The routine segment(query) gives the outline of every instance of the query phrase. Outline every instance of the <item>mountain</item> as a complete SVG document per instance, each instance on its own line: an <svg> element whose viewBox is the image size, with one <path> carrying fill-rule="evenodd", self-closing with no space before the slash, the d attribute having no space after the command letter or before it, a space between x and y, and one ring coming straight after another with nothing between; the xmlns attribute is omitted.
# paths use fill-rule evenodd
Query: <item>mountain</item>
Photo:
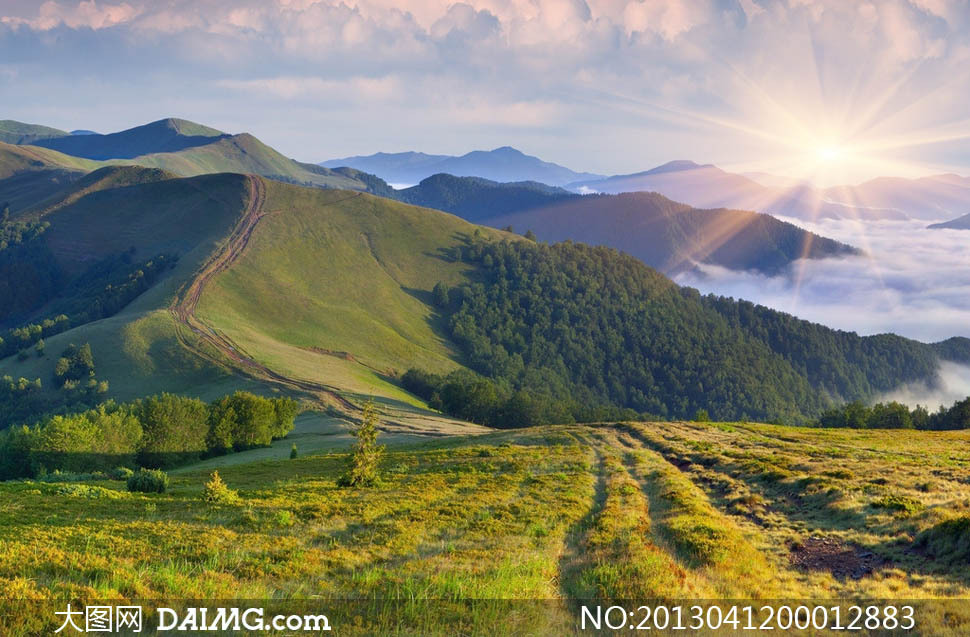
<svg viewBox="0 0 970 637"><path fill-rule="evenodd" d="M87 172L100 166L99 162L69 156L49 149L31 146L18 146L0 142L0 203L8 203L14 215L23 210L37 205L44 200L67 188Z"/></svg>
<svg viewBox="0 0 970 637"><path fill-rule="evenodd" d="M951 218L965 213L970 207L970 178L951 174L945 174L915 179L895 178L887 177L875 179L855 186L844 186L826 189L824 193L825 197L833 201L845 202L870 208L898 210L915 219L930 221Z"/></svg>
<svg viewBox="0 0 970 637"><path fill-rule="evenodd" d="M434 174L443 173L459 176L474 176L500 182L534 181L557 186L580 180L593 180L601 177L590 173L578 173L562 166L527 155L513 148L506 146L489 151L473 151L461 156L435 155L414 152L394 153L379 153L367 156L356 156L326 161L320 165L332 168L347 166L375 174L390 183L414 184Z"/></svg>
<svg viewBox="0 0 970 637"><path fill-rule="evenodd" d="M14 239L0 254L0 286L15 293L20 319L5 305L7 327L26 327L6 332L0 376L41 380L42 388L25 390L29 398L52 406L83 389L51 382L56 358L72 344L90 344L98 381L108 381L103 397L127 399L167 390L211 398L239 388L296 392L315 402L349 410L360 395L378 395L422 422L412 409L423 404L396 384L401 372L413 367L441 374L470 367L506 386L563 403L587 396L593 405L640 409L684 418L697 404L707 404L717 415L790 418L814 413L833 399L863 399L904 382L931 381L944 350L898 337L857 337L734 300L698 296L633 258L608 249L569 243L545 246L444 213L354 191L300 187L258 177L223 173L186 178L138 166L109 166L78 179L67 194L3 230ZM970 341L960 338L946 343L946 357L970 360ZM15 357L43 337L46 350ZM651 195L677 215L679 204Z"/></svg>
<svg viewBox="0 0 970 637"><path fill-rule="evenodd" d="M397 191L391 196L407 203L450 212L475 223L487 223L488 219L501 215L546 205L559 201L574 199L578 196L563 189L535 182L513 182L501 183L477 177L460 177L444 174L436 174L421 181L418 185Z"/></svg>
<svg viewBox="0 0 970 637"><path fill-rule="evenodd" d="M222 172L251 173L290 183L327 188L347 188L385 194L391 190L383 181L370 175L350 170L336 171L312 164L301 163L286 157L248 133L230 135L209 127L185 120L169 118L120 132L103 135L82 130L52 138L19 137L38 149L32 152L44 156L39 160L60 164L78 163L79 159L87 160L87 168L109 165L137 165L162 169L183 177ZM14 122L10 130L25 126ZM54 151L59 159L50 160ZM63 156L75 158L64 162Z"/></svg>
<svg viewBox="0 0 970 637"><path fill-rule="evenodd" d="M711 263L730 268L776 274L796 259L835 257L859 253L854 248L814 234L767 215L744 211L723 209L702 210L672 201L659 194L642 192L616 195L574 195L563 189L527 182L501 184L478 178L435 175L410 188L396 192L395 196L406 202L452 212L470 221L496 227L511 226L521 231L533 230L540 239L551 241L571 240L617 248L668 274L691 268L695 262Z"/></svg>
<svg viewBox="0 0 970 637"><path fill-rule="evenodd" d="M62 137L69 135L65 131L45 126L21 123L13 120L0 120L0 142L11 144L27 144L50 138Z"/></svg>
<svg viewBox="0 0 970 637"><path fill-rule="evenodd" d="M596 180L584 180L571 183L565 187L578 192L593 192L614 194L626 192L651 191L698 208L730 208L748 210L809 220L828 218L904 219L908 216L900 210L867 207L849 200L842 202L830 200L825 193L817 190L806 184L781 187L765 186L747 177L725 171L711 164L702 165L688 160L677 160L646 171Z"/></svg>
<svg viewBox="0 0 970 637"><path fill-rule="evenodd" d="M180 151L185 149L208 144L214 140L228 137L226 133L182 119L168 118L112 134L96 134L68 135L47 139L36 140L34 144L75 156L98 160L117 159L129 159L148 154Z"/></svg>
<svg viewBox="0 0 970 637"><path fill-rule="evenodd" d="M970 230L970 214L946 222L928 225L928 229L949 229Z"/></svg>

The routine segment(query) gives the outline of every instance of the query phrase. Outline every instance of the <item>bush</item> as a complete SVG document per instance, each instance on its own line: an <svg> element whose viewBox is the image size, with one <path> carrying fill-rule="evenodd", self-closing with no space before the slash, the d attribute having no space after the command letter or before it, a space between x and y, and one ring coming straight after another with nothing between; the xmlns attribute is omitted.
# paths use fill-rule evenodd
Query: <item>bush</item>
<svg viewBox="0 0 970 637"><path fill-rule="evenodd" d="M131 469L127 467L122 466L114 469L109 472L108 477L113 480L126 481L132 477L135 472Z"/></svg>
<svg viewBox="0 0 970 637"><path fill-rule="evenodd" d="M290 453L290 459L296 459L298 456L298 452L297 447L295 443L293 443Z"/></svg>
<svg viewBox="0 0 970 637"><path fill-rule="evenodd" d="M164 493L167 489L169 482L169 478L163 471L154 469L140 469L127 480L127 489L132 492L153 493Z"/></svg>
<svg viewBox="0 0 970 637"><path fill-rule="evenodd" d="M895 494L889 494L873 502L872 507L889 510L903 516L910 516L922 510L924 506L919 500L906 496Z"/></svg>
<svg viewBox="0 0 970 637"><path fill-rule="evenodd" d="M935 558L946 561L951 564L961 564L966 565L970 560L970 515L965 515L943 521L923 531L916 539L916 546L924 548Z"/></svg>
<svg viewBox="0 0 970 637"><path fill-rule="evenodd" d="M373 486L379 482L379 463L383 453L384 447L377 444L378 428L378 417L373 403L369 401L364 407L361 425L352 434L358 439L353 446L347 473L340 478L338 482L341 486Z"/></svg>
<svg viewBox="0 0 970 637"><path fill-rule="evenodd" d="M239 502L239 497L237 491L230 489L222 479L217 471L213 471L209 480L204 486L202 494L202 499L206 502L214 504L233 504Z"/></svg>

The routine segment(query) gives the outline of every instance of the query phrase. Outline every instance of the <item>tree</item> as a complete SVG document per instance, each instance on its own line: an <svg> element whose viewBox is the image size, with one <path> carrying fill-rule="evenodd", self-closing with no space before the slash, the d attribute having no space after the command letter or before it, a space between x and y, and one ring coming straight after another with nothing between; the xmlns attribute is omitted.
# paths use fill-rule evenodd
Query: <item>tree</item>
<svg viewBox="0 0 970 637"><path fill-rule="evenodd" d="M298 457L298 453L297 444L293 443L291 448L290 455L290 459L295 459Z"/></svg>
<svg viewBox="0 0 970 637"><path fill-rule="evenodd" d="M710 422L710 417L708 411L704 409L698 409L695 413L693 420L697 422Z"/></svg>
<svg viewBox="0 0 970 637"><path fill-rule="evenodd" d="M378 417L373 401L368 401L364 406L361 424L352 432L356 439L349 460L348 471L338 480L341 486L365 487L377 484L379 480L379 464L384 451L384 446L377 444L378 430Z"/></svg>

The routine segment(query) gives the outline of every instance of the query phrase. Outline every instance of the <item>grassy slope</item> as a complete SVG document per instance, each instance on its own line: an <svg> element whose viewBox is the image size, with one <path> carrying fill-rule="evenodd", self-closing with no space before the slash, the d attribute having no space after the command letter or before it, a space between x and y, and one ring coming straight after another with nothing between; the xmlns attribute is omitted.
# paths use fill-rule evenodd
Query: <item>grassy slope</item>
<svg viewBox="0 0 970 637"><path fill-rule="evenodd" d="M221 598L392 597L411 599L492 598L554 599L553 612L521 605L516 615L500 614L503 631L563 634L571 599L595 597L684 599L739 598L788 599L968 597L970 589L968 570L919 548L919 533L968 512L969 433L814 430L747 424L642 423L593 427L545 427L406 446L392 446L383 463L384 485L370 489L340 489L335 484L346 458L330 450L292 460L264 460L253 451L254 463L220 467L222 476L243 498L237 505L207 505L199 499L207 469L181 471L168 494L147 496L125 493L121 483L106 481L69 486L35 483L1 484L0 543L7 558L0 564L0 596ZM877 556L876 567L859 578L794 567L791 560L812 537ZM430 616L415 612L418 632L488 632L473 625L487 617L438 606ZM970 619L965 606L950 618L950 631L929 628L939 617L921 616L923 634L960 635ZM918 503L910 515L873 506L890 493ZM372 613L360 632L380 630Z"/></svg>
<svg viewBox="0 0 970 637"><path fill-rule="evenodd" d="M411 426L469 430L443 420L430 423L420 401L393 384L387 374L416 365L438 370L454 369L454 352L438 331L429 301L431 287L441 279L456 285L468 274L469 268L441 256L476 228L455 217L353 192L304 188L266 180L268 199L263 209L274 212L261 221L243 257L204 290L198 312L207 323L232 339L240 351L278 372L328 385L355 402L372 394L385 402L384 411ZM266 391L268 386L244 380L184 349L177 336L200 345L193 331L177 327L168 309L178 288L194 275L226 237L248 203L248 192L243 175L219 174L177 180L158 170L116 166L102 169L82 178L70 193L43 214L52 224L45 239L68 271L81 271L94 260L135 247L135 259L146 259L167 251L182 255L176 269L119 314L47 339L47 357L17 361L14 356L0 361L0 374L49 381L56 358L68 343L91 342L99 379L109 380L111 398L128 399L161 391L176 391L210 398L241 387Z"/></svg>
<svg viewBox="0 0 970 637"><path fill-rule="evenodd" d="M57 129L40 125L28 124L11 120L0 120L0 142L11 144L29 143L34 140L66 136L70 133Z"/></svg>
<svg viewBox="0 0 970 637"><path fill-rule="evenodd" d="M249 134L242 134L219 139L211 143L174 152L148 154L122 162L163 169L182 176L191 176L210 173L225 172L252 173L274 178L283 178L307 185L325 186L335 188L364 189L365 185L361 182L335 173L326 169L302 164L286 157Z"/></svg>
<svg viewBox="0 0 970 637"><path fill-rule="evenodd" d="M69 191L72 185L83 173L98 168L101 164L95 161L69 156L50 149L31 146L19 146L0 142L0 202L9 202L14 215L49 198Z"/></svg>
<svg viewBox="0 0 970 637"><path fill-rule="evenodd" d="M91 342L99 377L109 381L112 398L127 399L164 390L213 396L244 383L219 367L203 362L176 341L175 323L167 308L180 284L190 278L237 221L248 200L247 179L240 175L211 175L191 179L158 181L107 190L98 190L48 213L45 218L53 223L46 237L54 253L69 270L78 271L91 261L135 247L136 259L146 259L163 252L175 251L182 256L175 269L116 316L89 324L47 339L47 357L18 362L14 356L0 361L0 375L36 378L48 383L57 354L69 343ZM105 174L106 180L117 185L129 171L115 171ZM150 173L149 180L159 175Z"/></svg>
<svg viewBox="0 0 970 637"><path fill-rule="evenodd" d="M469 267L442 257L444 250L459 243L462 235L471 235L475 227L455 217L362 194L306 189L268 182L265 210L274 212L262 220L244 256L205 291L199 306L199 316L228 335L244 352L272 368L294 376L327 382L353 391L391 390L380 375L415 365L436 370L454 369L454 351L436 328L429 290L440 280L456 284L468 275ZM497 237L497 231L481 230Z"/></svg>

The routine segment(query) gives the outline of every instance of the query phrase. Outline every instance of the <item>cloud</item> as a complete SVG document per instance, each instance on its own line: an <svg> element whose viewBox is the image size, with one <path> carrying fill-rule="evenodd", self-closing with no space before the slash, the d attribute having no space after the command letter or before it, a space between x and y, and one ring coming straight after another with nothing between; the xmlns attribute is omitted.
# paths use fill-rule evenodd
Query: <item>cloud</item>
<svg viewBox="0 0 970 637"><path fill-rule="evenodd" d="M36 16L29 18L20 18L9 16L0 17L0 21L41 31L47 31L62 25L74 29L80 28L99 29L111 27L132 21L142 11L127 3L114 4L101 2L100 6L96 0L82 0L76 5L61 3L49 0L39 5Z"/></svg>
<svg viewBox="0 0 970 637"><path fill-rule="evenodd" d="M815 232L864 248L868 254L839 259L800 260L783 276L771 277L702 265L699 273L688 273L677 277L678 282L711 293L747 299L825 325L866 335L892 332L927 342L937 342L953 336L970 337L970 259L966 250L970 232L955 230L927 230L924 222L880 222L828 221L812 224L790 220Z"/></svg>
<svg viewBox="0 0 970 637"><path fill-rule="evenodd" d="M926 407L930 412L936 411L941 407L950 407L953 403L967 398L970 394L970 366L944 361L940 366L937 379L934 383L918 382L904 385L877 398L874 402L883 402L896 401L912 407L919 405Z"/></svg>
<svg viewBox="0 0 970 637"><path fill-rule="evenodd" d="M36 120L40 113L60 115L51 125L112 130L120 127L109 104L127 104L133 124L145 119L133 109L159 117L160 95L190 118L250 121L253 129L286 113L301 112L313 132L265 140L308 159L383 149L354 147L365 136L395 146L420 143L426 148L450 145L456 153L477 145L533 143L532 151L580 170L632 173L680 156L715 163L742 163L779 155L794 132L807 139L836 120L854 134L883 133L882 122L916 140L934 137L949 122L966 132L964 100L970 85L965 69L970 58L964 35L970 26L966 4L944 0L882 0L876 3L835 0L458 0L96 0L7 0L0 9L0 57L21 84L5 102L5 116ZM953 166L966 158L965 146L955 140L919 148ZM439 113L441 104L469 104L468 113L421 121L402 109ZM514 121L543 124L535 136L499 139ZM247 104L237 101L245 84L267 86L267 94ZM482 104L498 109L495 117L476 111ZM70 87L71 109L59 107ZM338 118L342 125L330 131L323 124ZM358 96L357 108L346 108L349 96Z"/></svg>

